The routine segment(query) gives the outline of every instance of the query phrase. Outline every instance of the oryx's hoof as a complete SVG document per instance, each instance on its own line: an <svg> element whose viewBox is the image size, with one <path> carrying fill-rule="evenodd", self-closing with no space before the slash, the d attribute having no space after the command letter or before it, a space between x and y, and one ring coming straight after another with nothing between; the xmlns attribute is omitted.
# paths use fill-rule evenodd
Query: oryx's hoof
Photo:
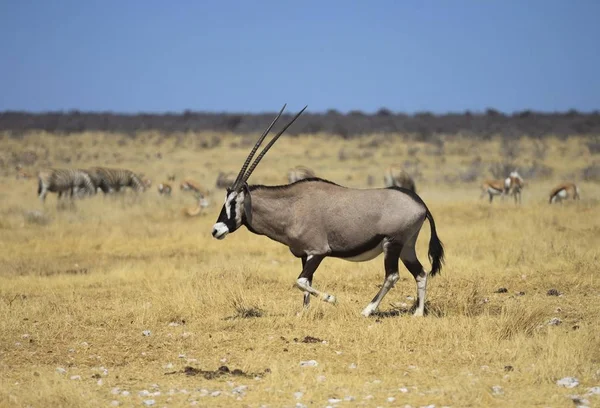
<svg viewBox="0 0 600 408"><path fill-rule="evenodd" d="M420 317L424 316L424 314L423 310L421 310L417 309L413 314L414 317Z"/></svg>

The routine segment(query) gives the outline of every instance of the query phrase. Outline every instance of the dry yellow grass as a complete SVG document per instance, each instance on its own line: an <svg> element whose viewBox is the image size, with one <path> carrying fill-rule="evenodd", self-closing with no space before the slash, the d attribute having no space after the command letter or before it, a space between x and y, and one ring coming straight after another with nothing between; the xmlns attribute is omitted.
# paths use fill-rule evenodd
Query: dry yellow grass
<svg viewBox="0 0 600 408"><path fill-rule="evenodd" d="M359 314L383 282L383 258L356 264L328 258L314 275L316 286L339 297L335 307L313 299L310 310L301 313L302 293L293 287L301 265L285 247L242 229L221 242L209 235L223 198L213 187L218 171L236 171L247 151L246 138L230 135L142 135L135 140L117 135L87 134L66 137L38 134L19 140L2 137L0 157L5 164L27 151L37 153L38 160L27 171L49 163L57 167L82 167L98 164L127 167L147 174L157 184L173 172L180 178L191 176L213 189L213 203L204 217L184 218L180 208L192 206L195 199L176 190L170 199L158 196L155 187L138 197L94 198L77 202L76 211L57 211L54 196L49 197L40 219L28 212L43 209L36 196L36 181L16 180L9 167L2 178L0 201L0 406L66 407L109 406L114 400L125 406L140 406L144 400L155 400L157 406L262 406L405 406L573 406L571 395L579 395L593 405L600 404L600 395L584 396L589 387L600 386L600 243L600 185L581 183L582 201L558 206L547 205L549 188L594 162L582 139L549 140L543 163L555 169L553 179L529 182L523 194L523 206L479 200L478 183L446 185L442 177L463 172L478 155L483 163L498 161L501 141L478 142L447 137L442 155L435 146L379 136L350 141L320 137L282 138L252 176L253 183L283 184L287 169L303 163L322 176L348 186L364 187L370 174L381 187L386 165L415 161L423 177L417 181L418 191L432 211L448 256L444 271L429 282L429 317L416 318L404 313L416 291L412 276L402 268L399 284L388 294L380 309L387 314L365 319ZM212 371L223 365L260 376L256 378L228 375L212 379L182 373L186 366ZM525 165L532 162L534 141L522 139L516 161ZM417 250L427 269L426 247L430 229L425 225ZM572 389L557 386L555 381L568 376L578 377L581 385ZM200 149L201 142L221 138L220 147ZM305 360L317 360L317 367L300 367ZM548 289L557 289L563 296L547 296ZM547 325L552 318L560 318L561 325ZM307 335L323 341L304 343ZM139 396L144 389L153 395Z"/></svg>

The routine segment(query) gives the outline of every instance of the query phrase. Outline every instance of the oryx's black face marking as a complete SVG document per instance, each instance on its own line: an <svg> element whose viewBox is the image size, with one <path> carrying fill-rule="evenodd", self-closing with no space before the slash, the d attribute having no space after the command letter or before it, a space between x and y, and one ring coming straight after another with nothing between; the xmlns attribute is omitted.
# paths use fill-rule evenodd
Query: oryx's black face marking
<svg viewBox="0 0 600 408"><path fill-rule="evenodd" d="M242 220L244 208L245 193L244 190L238 191L227 189L225 201L216 223L213 227L212 236L218 239L223 239L227 234L236 231L242 224Z"/></svg>

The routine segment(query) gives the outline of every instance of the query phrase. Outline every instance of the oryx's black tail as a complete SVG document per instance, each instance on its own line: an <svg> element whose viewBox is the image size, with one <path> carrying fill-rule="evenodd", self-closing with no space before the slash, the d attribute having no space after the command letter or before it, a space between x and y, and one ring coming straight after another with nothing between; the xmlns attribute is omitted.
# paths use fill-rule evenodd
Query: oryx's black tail
<svg viewBox="0 0 600 408"><path fill-rule="evenodd" d="M429 250L428 254L432 267L430 274L432 277L441 272L442 266L444 262L444 250L443 245L439 238L437 234L434 220L432 215L427 208L426 217L429 221L431 230L431 236L429 244Z"/></svg>

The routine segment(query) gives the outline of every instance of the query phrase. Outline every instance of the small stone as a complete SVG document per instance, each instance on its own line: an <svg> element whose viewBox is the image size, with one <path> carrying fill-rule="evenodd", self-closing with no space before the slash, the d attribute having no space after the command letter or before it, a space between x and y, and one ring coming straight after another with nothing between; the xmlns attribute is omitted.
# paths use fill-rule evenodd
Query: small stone
<svg viewBox="0 0 600 408"><path fill-rule="evenodd" d="M357 364L355 363L351 363L348 368L351 369L355 369L357 368Z"/></svg>
<svg viewBox="0 0 600 408"><path fill-rule="evenodd" d="M124 396L129 396L130 394L130 392L126 390L125 390L121 392L121 395Z"/></svg>
<svg viewBox="0 0 600 408"><path fill-rule="evenodd" d="M240 385L236 387L235 386L232 390L232 393L237 394L245 394L246 391L248 387L245 385Z"/></svg>
<svg viewBox="0 0 600 408"><path fill-rule="evenodd" d="M151 331L149 330L144 330L143 332L142 330L142 335L145 336L149 336L151 335Z"/></svg>
<svg viewBox="0 0 600 408"><path fill-rule="evenodd" d="M556 289L552 288L547 291L547 296L559 296L563 293L560 292Z"/></svg>
<svg viewBox="0 0 600 408"><path fill-rule="evenodd" d="M303 397L304 393L302 392L296 392L293 394L295 399L301 399Z"/></svg>
<svg viewBox="0 0 600 408"><path fill-rule="evenodd" d="M150 396L150 392L147 390L143 390L139 392L138 391L138 395L141 397L145 397Z"/></svg>
<svg viewBox="0 0 600 408"><path fill-rule="evenodd" d="M100 379L97 381L97 385L100 386L104 385L103 384L103 380L101 379Z"/></svg>
<svg viewBox="0 0 600 408"><path fill-rule="evenodd" d="M348 401L350 402L355 400L355 397L353 396L345 396L344 399L344 401Z"/></svg>
<svg viewBox="0 0 600 408"><path fill-rule="evenodd" d="M30 334L23 334L21 337L24 339L26 339L30 338Z"/></svg>
<svg viewBox="0 0 600 408"><path fill-rule="evenodd" d="M336 404L343 401L341 400L343 399L334 398L330 398L329 400L328 398L328 402L332 404Z"/></svg>
<svg viewBox="0 0 600 408"><path fill-rule="evenodd" d="M115 407L120 405L120 402L116 400L112 400L111 402L111 406L115 406Z"/></svg>
<svg viewBox="0 0 600 408"><path fill-rule="evenodd" d="M21 347L21 343L19 342L15 342L15 346L19 347L20 345Z"/></svg>
<svg viewBox="0 0 600 408"><path fill-rule="evenodd" d="M596 386L594 387L588 388L586 395L600 395L600 386Z"/></svg>
<svg viewBox="0 0 600 408"><path fill-rule="evenodd" d="M496 293L508 293L508 289L504 287L502 287L498 288L495 292Z"/></svg>
<svg viewBox="0 0 600 408"><path fill-rule="evenodd" d="M73 348L71 348L69 349L68 350L69 353L74 353L75 351L75 349Z"/></svg>
<svg viewBox="0 0 600 408"><path fill-rule="evenodd" d="M334 352L338 355L341 355L342 353L342 351L336 351Z"/></svg>
<svg viewBox="0 0 600 408"><path fill-rule="evenodd" d="M364 397L365 400L369 400L374 398L373 395L368 395Z"/></svg>
<svg viewBox="0 0 600 408"><path fill-rule="evenodd" d="M559 318L555 317L551 319L547 324L553 326L557 326L561 324L562 322Z"/></svg>
<svg viewBox="0 0 600 408"><path fill-rule="evenodd" d="M111 389L111 394L116 395L118 395L120 393L120 389L117 387Z"/></svg>
<svg viewBox="0 0 600 408"><path fill-rule="evenodd" d="M182 353L178 355L178 358L182 359L187 357L186 356L186 355Z"/></svg>
<svg viewBox="0 0 600 408"><path fill-rule="evenodd" d="M227 358L221 358L220 361L222 363L226 363L227 362Z"/></svg>
<svg viewBox="0 0 600 408"><path fill-rule="evenodd" d="M502 387L498 385L495 385L491 387L492 391L492 394L497 395L503 395L504 393L504 391Z"/></svg>
<svg viewBox="0 0 600 408"><path fill-rule="evenodd" d="M161 392L160 391L156 391L153 393L151 393L151 396L156 397L161 395Z"/></svg>
<svg viewBox="0 0 600 408"><path fill-rule="evenodd" d="M520 292L516 292L516 296L524 296L525 294L525 292L523 291L518 291Z"/></svg>
<svg viewBox="0 0 600 408"><path fill-rule="evenodd" d="M175 327L179 326L179 323L175 322L171 322L167 325L170 327Z"/></svg>
<svg viewBox="0 0 600 408"><path fill-rule="evenodd" d="M164 369L171 369L175 366L173 364L169 362L170 363L167 363L164 367Z"/></svg>
<svg viewBox="0 0 600 408"><path fill-rule="evenodd" d="M382 381L378 379L374 380L373 379L373 384L381 384Z"/></svg>
<svg viewBox="0 0 600 408"><path fill-rule="evenodd" d="M72 380L81 380L81 376L79 375L74 375L69 378Z"/></svg>
<svg viewBox="0 0 600 408"><path fill-rule="evenodd" d="M221 395L221 391L215 390L217 391L214 391L209 395L213 397L217 397Z"/></svg>
<svg viewBox="0 0 600 408"><path fill-rule="evenodd" d="M88 347L89 345L88 343L84 341L84 343L83 341L80 345L83 347Z"/></svg>
<svg viewBox="0 0 600 408"><path fill-rule="evenodd" d="M306 405L299 402L297 402L295 406L295 408L307 408L307 406Z"/></svg>
<svg viewBox="0 0 600 408"><path fill-rule="evenodd" d="M514 371L514 367L510 365L506 365L505 367L504 365L504 371L508 372L513 371Z"/></svg>
<svg viewBox="0 0 600 408"><path fill-rule="evenodd" d="M565 377L556 381L556 385L568 388L573 388L579 385L579 381L577 378L573 377Z"/></svg>
<svg viewBox="0 0 600 408"><path fill-rule="evenodd" d="M404 387L400 387L398 390L402 393L407 393L409 392L408 388Z"/></svg>
<svg viewBox="0 0 600 408"><path fill-rule="evenodd" d="M67 370L61 367L57 367L59 368L56 368L56 372L62 375L66 374Z"/></svg>
<svg viewBox="0 0 600 408"><path fill-rule="evenodd" d="M143 403L145 406L151 406L155 405L156 401L153 399L147 399L149 400L144 400Z"/></svg>
<svg viewBox="0 0 600 408"><path fill-rule="evenodd" d="M185 339L186 338L190 337L193 334L189 332L185 332L183 333L182 333L181 337Z"/></svg>
<svg viewBox="0 0 600 408"><path fill-rule="evenodd" d="M318 364L319 363L315 360L309 360L305 361L301 361L300 364L301 367L316 367Z"/></svg>
<svg viewBox="0 0 600 408"><path fill-rule="evenodd" d="M394 397L388 397L387 399L388 403L389 401L390 403L395 401L397 399Z"/></svg>

